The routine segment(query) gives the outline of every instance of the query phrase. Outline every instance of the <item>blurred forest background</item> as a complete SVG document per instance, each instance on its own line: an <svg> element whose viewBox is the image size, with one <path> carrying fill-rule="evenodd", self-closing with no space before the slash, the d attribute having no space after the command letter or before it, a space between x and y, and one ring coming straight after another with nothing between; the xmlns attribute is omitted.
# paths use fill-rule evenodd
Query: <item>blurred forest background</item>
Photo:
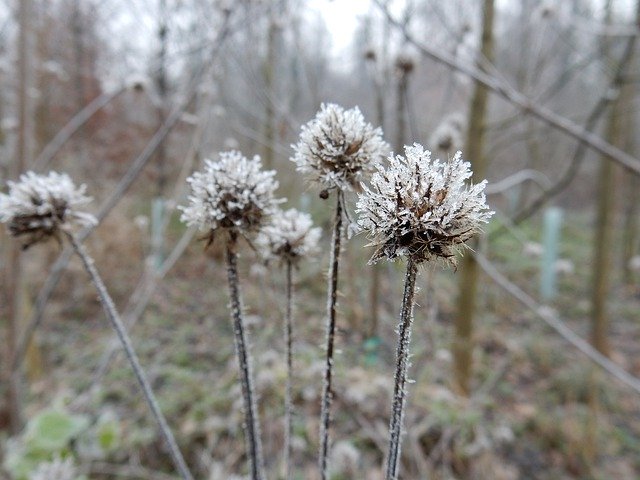
<svg viewBox="0 0 640 480"><path fill-rule="evenodd" d="M0 0L0 180L3 188L22 171L64 171L87 186L101 225L85 239L126 322L167 417L197 478L240 479L245 468L241 408L221 246L208 247L180 223L176 205L185 203L185 177L220 150L238 149L248 156L259 153L266 167L276 170L286 204L309 212L324 231L323 252L328 252L330 209L303 181L289 160L301 126L314 116L322 101L360 108L369 122L381 126L394 150L418 141L442 158L462 149L479 179L488 178L489 204L498 214L454 273L435 265L422 272L415 316L410 387L403 455L403 479L640 479L640 103L640 0L382 0L367 2L304 0ZM71 455L87 478L173 479L171 464L125 362L118 354L95 294L79 263L55 242L20 252L18 243L2 231L1 290L0 478L27 479L34 466L59 454ZM334 433L331 463L333 479L378 479L385 453L403 265L369 266L365 237L346 241L341 274ZM241 274L251 335L270 478L280 478L285 367L283 350L284 273L276 268L270 273L247 247L241 259ZM315 479L327 253L303 265L296 275L294 463L300 479Z"/></svg>

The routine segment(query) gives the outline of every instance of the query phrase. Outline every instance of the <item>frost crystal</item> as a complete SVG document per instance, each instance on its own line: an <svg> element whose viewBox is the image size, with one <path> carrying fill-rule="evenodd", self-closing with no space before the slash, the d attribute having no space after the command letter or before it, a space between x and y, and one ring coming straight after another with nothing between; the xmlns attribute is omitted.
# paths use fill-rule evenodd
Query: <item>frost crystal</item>
<svg viewBox="0 0 640 480"><path fill-rule="evenodd" d="M183 211L181 220L191 226L196 226L200 229L211 233L210 241L215 231L221 228L234 230L239 233L246 234L256 232L264 222L267 217L273 213L279 201L274 199L274 193L279 184L274 179L275 171L263 171L259 155L249 160L238 151L220 152L220 161L205 160L205 171L195 173L187 179L191 189L187 206L178 207Z"/></svg>
<svg viewBox="0 0 640 480"><path fill-rule="evenodd" d="M303 257L315 254L318 250L318 244L321 234L320 227L313 228L313 223L310 216L295 209L291 209L284 211L278 211L272 215L270 223L264 226L256 238L255 242L265 259L277 258L295 263Z"/></svg>
<svg viewBox="0 0 640 480"><path fill-rule="evenodd" d="M377 171L372 177L370 188L364 186L357 203L358 223L369 235L372 240L371 244L378 247L370 262L375 262L385 257L392 260L401 255L410 256L417 262L440 258L455 265L455 251L480 230L480 225L487 222L493 213L486 204L484 192L486 180L474 185L467 185L466 181L472 176L469 163L462 160L460 151L449 161L431 160L431 153L418 144L405 147L405 156L398 155L389 157L389 167L377 166Z"/></svg>
<svg viewBox="0 0 640 480"><path fill-rule="evenodd" d="M9 194L0 194L0 222L7 223L10 233L14 236L27 236L23 248L27 248L33 244L57 235L60 228L95 225L97 221L92 215L76 210L77 207L90 202L91 198L85 195L86 185L76 187L68 175L51 172L47 175L39 175L30 171L20 176L19 182L8 182L9 188Z"/></svg>
<svg viewBox="0 0 640 480"><path fill-rule="evenodd" d="M373 128L371 124L366 123L358 107L346 111L336 104L323 104L315 118L303 126L298 143L292 146L296 154L292 159L297 165L297 170L309 176L311 180L319 183L324 189L357 190L364 174L373 171L373 165L387 154L389 147L382 137L383 133L380 128Z"/></svg>
<svg viewBox="0 0 640 480"><path fill-rule="evenodd" d="M29 476L30 480L74 480L77 475L76 468L71 457L64 460L56 458L50 462L40 463L34 472Z"/></svg>

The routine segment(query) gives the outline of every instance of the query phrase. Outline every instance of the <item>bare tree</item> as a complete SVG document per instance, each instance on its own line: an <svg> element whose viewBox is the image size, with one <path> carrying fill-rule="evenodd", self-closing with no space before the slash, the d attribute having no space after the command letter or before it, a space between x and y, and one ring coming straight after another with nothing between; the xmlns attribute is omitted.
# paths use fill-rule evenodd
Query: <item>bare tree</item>
<svg viewBox="0 0 640 480"><path fill-rule="evenodd" d="M460 393L469 396L471 389L471 385L473 342L473 324L476 313L476 303L478 279L478 266L473 256L467 254L462 260L459 269L459 287L457 312L454 321L454 336L452 345L453 361L454 386ZM476 81L472 97L470 109L465 154L473 162L474 181L479 181L485 178L487 167L487 163L484 153L484 145L488 99L488 88ZM494 0L484 0L483 9L483 22L480 52L481 56L488 62L492 62L494 44L493 35L494 13Z"/></svg>

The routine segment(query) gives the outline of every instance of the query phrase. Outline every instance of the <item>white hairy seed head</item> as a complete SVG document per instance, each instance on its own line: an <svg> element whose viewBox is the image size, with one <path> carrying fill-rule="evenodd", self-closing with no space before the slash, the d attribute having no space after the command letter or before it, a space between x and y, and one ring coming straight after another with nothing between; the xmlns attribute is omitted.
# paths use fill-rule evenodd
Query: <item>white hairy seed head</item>
<svg viewBox="0 0 640 480"><path fill-rule="evenodd" d="M268 260L273 259L287 260L296 263L302 258L315 254L318 250L318 244L321 234L321 229L313 226L310 214L302 213L295 209L290 209L285 211L279 210L272 215L270 222L265 225L256 238L255 243L260 250L264 258Z"/></svg>
<svg viewBox="0 0 640 480"><path fill-rule="evenodd" d="M373 166L387 154L389 147L382 137L383 131L367 123L357 107L346 111L340 106L333 104L322 104L321 109L313 120L303 126L298 143L292 146L296 154L291 160L297 164L297 170L307 175L311 181L318 182L323 189L328 190L336 188L343 191L357 190L365 175L373 171Z"/></svg>
<svg viewBox="0 0 640 480"><path fill-rule="evenodd" d="M33 244L58 235L60 229L67 229L77 226L88 226L97 224L95 217L85 212L77 210L78 207L90 202L91 198L85 195L86 185L76 186L68 175L51 172L47 175L40 175L30 171L20 176L19 182L8 181L9 189L8 194L0 194L0 222L8 224L8 229L13 236L26 238L23 247L27 248Z"/></svg>
<svg viewBox="0 0 640 480"><path fill-rule="evenodd" d="M204 171L195 173L187 179L191 189L187 206L178 207L183 211L181 220L190 226L196 226L201 230L209 232L211 241L215 232L220 229L233 230L238 233L245 235L257 232L266 220L273 212L279 202L274 196L278 183L274 179L275 171L263 171L259 155L247 160L239 151L220 152L220 159L216 162L206 159Z"/></svg>
<svg viewBox="0 0 640 480"><path fill-rule="evenodd" d="M389 157L389 167L377 166L377 171L372 177L370 187L364 186L357 203L358 223L363 230L368 232L374 246L378 247L370 262L375 262L382 258L392 260L400 256L410 256L417 262L440 259L455 265L455 253L468 240L481 230L481 224L486 223L493 214L487 205L484 193L486 180L474 185L466 183L472 175L469 163L462 160L460 151L449 161L431 160L431 153L418 144L405 147L405 156L398 155Z"/></svg>

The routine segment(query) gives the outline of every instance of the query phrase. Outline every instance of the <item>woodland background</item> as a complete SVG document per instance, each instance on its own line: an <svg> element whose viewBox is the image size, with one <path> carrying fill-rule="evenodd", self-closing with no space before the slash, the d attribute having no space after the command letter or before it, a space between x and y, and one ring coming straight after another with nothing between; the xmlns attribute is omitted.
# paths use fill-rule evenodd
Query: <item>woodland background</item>
<svg viewBox="0 0 640 480"><path fill-rule="evenodd" d="M134 341L187 459L200 478L233 478L245 469L239 395L220 246L208 248L180 223L175 206L184 202L186 175L221 150L238 149L276 170L286 204L309 212L325 231L323 252L327 252L330 210L294 170L290 145L323 101L360 107L368 121L382 127L395 152L416 140L443 157L451 152L435 135L444 122L458 121L458 146L479 177L489 179L489 204L498 212L481 240L452 273L435 265L422 272L413 343L413 365L403 453L405 478L552 479L565 478L630 479L640 478L640 221L639 68L640 2L620 0L535 1L531 0L376 1L355 22L353 40L337 54L330 19L304 0L244 1L182 0L0 0L0 181L4 184L26 169L67 171L78 183L86 183L101 225L85 240L131 330ZM107 361L113 340L95 294L75 258L70 263L56 242L24 251L2 231L0 452L6 478L21 478L15 463L30 465L56 452L71 452L89 478L171 478L171 466L123 358ZM347 242L342 270L332 478L380 478L386 440L403 265L367 266L366 238L356 237ZM282 344L283 272L262 266L248 247L242 256L244 298L251 330L268 468L275 479L279 470L285 369ZM305 263L297 274L295 463L300 478L315 479L323 326L326 254ZM60 428L37 455L24 453L53 413ZM555 208L562 209L558 240L544 240Z"/></svg>

